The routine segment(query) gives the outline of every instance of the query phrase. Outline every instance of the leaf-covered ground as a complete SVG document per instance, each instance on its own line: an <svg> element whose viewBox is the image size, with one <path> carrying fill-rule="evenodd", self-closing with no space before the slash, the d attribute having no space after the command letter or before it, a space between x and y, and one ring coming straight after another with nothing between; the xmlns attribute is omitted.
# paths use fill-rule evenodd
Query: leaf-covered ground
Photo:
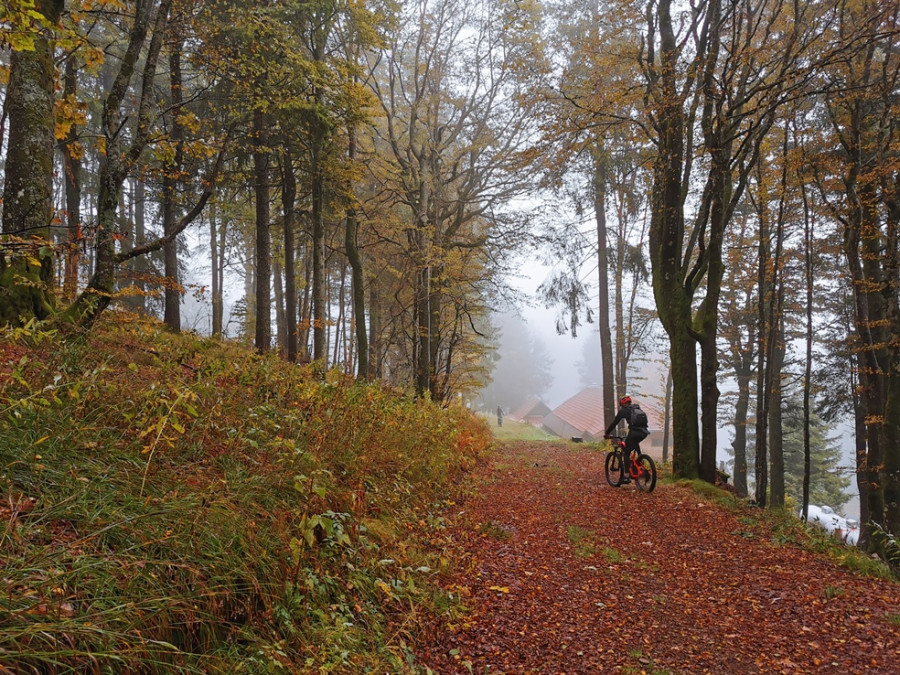
<svg viewBox="0 0 900 675"><path fill-rule="evenodd" d="M864 576L838 565L833 558L804 550L791 540L804 535L799 527L773 531L761 512L735 503L731 509L700 497L688 486L664 484L648 496L629 486L614 490L604 482L602 452L547 444L505 444L477 496L462 505L454 534L468 557L458 577L447 581L448 586L465 597L471 612L438 633L419 658L437 673L716 673L900 673L900 584Z"/></svg>

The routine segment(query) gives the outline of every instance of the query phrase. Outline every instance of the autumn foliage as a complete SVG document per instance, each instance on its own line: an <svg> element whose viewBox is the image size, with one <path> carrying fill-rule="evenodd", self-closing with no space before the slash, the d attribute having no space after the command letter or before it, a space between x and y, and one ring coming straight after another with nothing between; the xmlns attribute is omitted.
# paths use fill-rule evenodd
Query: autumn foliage
<svg viewBox="0 0 900 675"><path fill-rule="evenodd" d="M73 344L29 327L4 333L0 346L0 485L4 570L0 587L0 664L17 672L285 672L375 668L396 673L418 625L416 610L427 616L433 604L446 602L430 580L448 562L440 556L441 513L452 488L480 459L491 441L487 426L460 408L445 409L375 385L354 384L336 373L318 373L217 340L173 335L157 326L118 312L100 329Z"/></svg>

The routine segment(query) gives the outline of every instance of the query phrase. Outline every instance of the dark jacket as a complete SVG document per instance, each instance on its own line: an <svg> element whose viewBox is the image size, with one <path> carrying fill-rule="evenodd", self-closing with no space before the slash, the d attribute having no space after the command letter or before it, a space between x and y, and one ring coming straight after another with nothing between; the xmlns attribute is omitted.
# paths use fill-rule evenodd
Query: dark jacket
<svg viewBox="0 0 900 675"><path fill-rule="evenodd" d="M646 414L642 411L637 403L630 404L621 406L616 416L605 432L607 436L611 435L620 421L625 420L629 426L629 430L634 429L645 432L645 435L649 433ZM638 416L642 419L637 423L633 424L632 421L634 418L636 409L641 412Z"/></svg>

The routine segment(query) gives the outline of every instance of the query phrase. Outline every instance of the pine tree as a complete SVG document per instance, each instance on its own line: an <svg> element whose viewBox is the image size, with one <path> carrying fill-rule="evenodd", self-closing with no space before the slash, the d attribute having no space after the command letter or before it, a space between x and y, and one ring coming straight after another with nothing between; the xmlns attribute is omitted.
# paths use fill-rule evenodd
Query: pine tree
<svg viewBox="0 0 900 675"><path fill-rule="evenodd" d="M846 491L851 483L852 468L843 464L839 437L832 435L833 427L826 424L813 413L810 428L811 451L810 504L826 505L838 510L848 501L849 496ZM798 504L802 503L804 450L803 445L803 416L802 401L796 397L786 397L784 401L783 420L783 444L785 475L785 489L788 496Z"/></svg>

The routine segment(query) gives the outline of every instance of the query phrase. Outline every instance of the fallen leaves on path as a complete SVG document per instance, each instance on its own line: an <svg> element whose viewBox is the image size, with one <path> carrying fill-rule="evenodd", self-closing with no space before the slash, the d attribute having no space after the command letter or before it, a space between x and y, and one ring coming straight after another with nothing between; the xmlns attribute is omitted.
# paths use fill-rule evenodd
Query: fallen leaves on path
<svg viewBox="0 0 900 675"><path fill-rule="evenodd" d="M461 624L445 629L419 656L435 673L707 673L737 675L748 673L900 673L900 584L864 577L789 543L776 543L753 532L754 510L733 512L703 500L687 487L662 484L649 496L630 487L610 488L603 477L603 453L586 448L524 443L504 445L488 479L457 520L455 536L467 557L462 574L447 583L467 594L470 611Z"/></svg>

